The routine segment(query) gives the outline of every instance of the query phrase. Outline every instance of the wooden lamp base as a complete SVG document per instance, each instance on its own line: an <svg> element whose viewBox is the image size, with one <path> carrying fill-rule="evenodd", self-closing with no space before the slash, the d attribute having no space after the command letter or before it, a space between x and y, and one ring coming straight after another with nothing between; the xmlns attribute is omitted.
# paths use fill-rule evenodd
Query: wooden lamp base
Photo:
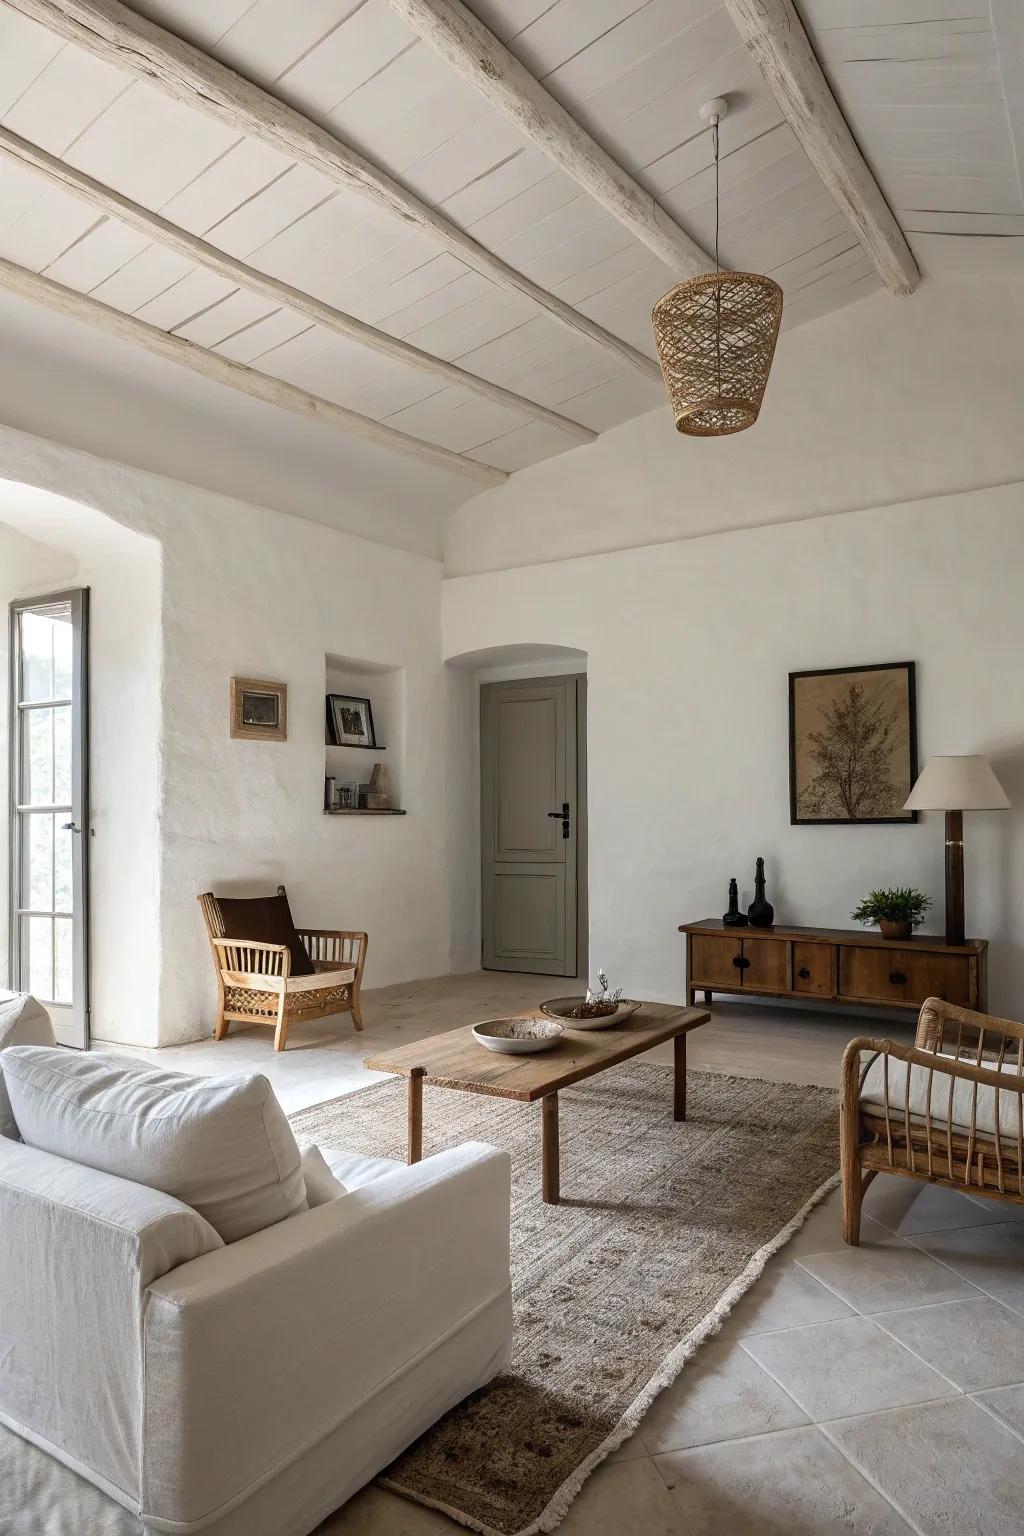
<svg viewBox="0 0 1024 1536"><path fill-rule="evenodd" d="M945 942L950 945L962 945L965 941L964 856L963 831L963 813L959 810L947 810L945 814Z"/></svg>

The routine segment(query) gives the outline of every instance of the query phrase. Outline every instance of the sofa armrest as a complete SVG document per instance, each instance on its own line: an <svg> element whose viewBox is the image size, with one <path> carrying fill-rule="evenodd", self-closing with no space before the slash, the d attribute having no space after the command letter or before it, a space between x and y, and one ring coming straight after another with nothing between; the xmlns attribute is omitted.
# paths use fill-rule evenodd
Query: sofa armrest
<svg viewBox="0 0 1024 1536"><path fill-rule="evenodd" d="M239 1502L353 1414L385 1383L493 1302L509 1296L509 1157L481 1144L468 1144L387 1174L327 1204L303 1213L178 1269L151 1286L145 1320L144 1513L166 1521L195 1522Z"/></svg>
<svg viewBox="0 0 1024 1536"><path fill-rule="evenodd" d="M177 1266L224 1247L219 1236L199 1214L171 1196L15 1142L0 1138L0 1413L6 1423L87 1477L132 1509L140 1504L140 1421L142 1316L147 1285Z"/></svg>

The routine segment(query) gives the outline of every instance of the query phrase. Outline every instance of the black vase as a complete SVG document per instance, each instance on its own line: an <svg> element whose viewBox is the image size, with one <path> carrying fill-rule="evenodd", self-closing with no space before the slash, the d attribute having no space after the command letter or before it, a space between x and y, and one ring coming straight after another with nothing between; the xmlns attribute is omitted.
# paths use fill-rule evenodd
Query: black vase
<svg viewBox="0 0 1024 1536"><path fill-rule="evenodd" d="M755 867L755 898L748 908L748 916L750 924L755 927L768 928L773 927L774 917L774 908L766 899L765 888L764 859L758 856Z"/></svg>
<svg viewBox="0 0 1024 1536"><path fill-rule="evenodd" d="M734 876L729 882L728 895L729 904L727 913L723 915L722 921L725 926L743 927L747 925L747 917L739 911L738 902L738 885Z"/></svg>

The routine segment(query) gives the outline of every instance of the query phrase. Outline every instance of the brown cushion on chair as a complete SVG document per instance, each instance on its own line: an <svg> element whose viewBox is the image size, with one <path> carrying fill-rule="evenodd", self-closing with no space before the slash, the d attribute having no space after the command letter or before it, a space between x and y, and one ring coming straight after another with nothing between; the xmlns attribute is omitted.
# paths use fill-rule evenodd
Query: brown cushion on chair
<svg viewBox="0 0 1024 1536"><path fill-rule="evenodd" d="M291 976L307 976L315 973L315 968L295 928L286 895L279 893L272 896L256 898L217 898L226 938L242 941L246 940L287 945L291 958Z"/></svg>

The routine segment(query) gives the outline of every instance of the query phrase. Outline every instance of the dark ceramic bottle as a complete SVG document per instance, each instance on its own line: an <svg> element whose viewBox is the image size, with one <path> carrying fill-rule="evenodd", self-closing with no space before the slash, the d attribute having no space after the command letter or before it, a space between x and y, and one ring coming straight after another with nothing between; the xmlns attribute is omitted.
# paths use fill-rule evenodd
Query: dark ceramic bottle
<svg viewBox="0 0 1024 1536"><path fill-rule="evenodd" d="M728 910L722 920L724 925L739 927L747 925L747 917L739 912L738 901L738 888L737 881L735 877L730 879L728 891Z"/></svg>
<svg viewBox="0 0 1024 1536"><path fill-rule="evenodd" d="M755 868L755 900L748 906L748 916L750 924L755 927L768 928L773 927L774 917L774 908L767 900L765 894L765 884L764 861L762 857L757 857Z"/></svg>

